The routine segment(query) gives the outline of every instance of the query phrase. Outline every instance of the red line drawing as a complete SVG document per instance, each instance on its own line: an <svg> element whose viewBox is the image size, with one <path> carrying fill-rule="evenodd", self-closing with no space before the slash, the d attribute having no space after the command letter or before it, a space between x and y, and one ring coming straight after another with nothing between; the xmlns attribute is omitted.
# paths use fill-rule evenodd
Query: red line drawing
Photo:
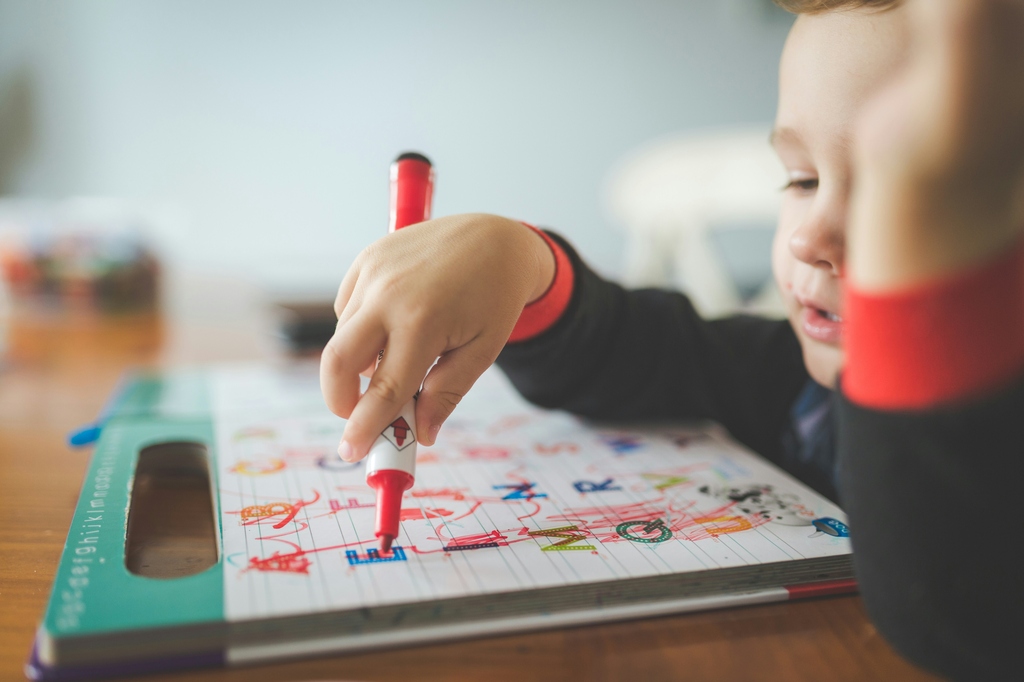
<svg viewBox="0 0 1024 682"><path fill-rule="evenodd" d="M602 542L619 542L624 540L615 530L618 525L629 522L647 522L657 519L663 519L665 528L681 538L692 541L718 537L725 534L740 532L768 523L769 519L756 514L737 513L736 504L730 503L707 512L695 515L688 510L696 503L692 502L683 507L678 507L672 503L661 505L651 502L641 502L624 505L569 509L565 514L546 517L554 520L573 521L592 533Z"/></svg>
<svg viewBox="0 0 1024 682"><path fill-rule="evenodd" d="M531 518L538 514L540 512L541 506L538 502L531 500L525 501L525 503L533 506L533 510L526 514L516 517L520 521L524 519Z"/></svg>
<svg viewBox="0 0 1024 682"><path fill-rule="evenodd" d="M300 549L295 543L278 539L292 547L294 551L284 554L275 551L269 558L250 557L246 570L272 571L308 574L308 569L312 562L306 557L310 555L327 551L332 551L362 545L376 540L365 540L307 550Z"/></svg>
<svg viewBox="0 0 1024 682"><path fill-rule="evenodd" d="M479 545L490 544L496 546L508 546L508 537L498 530L494 530L488 533L469 535L454 537L446 544L446 548L465 547L470 547Z"/></svg>
<svg viewBox="0 0 1024 682"><path fill-rule="evenodd" d="M453 512L446 509L437 509L403 508L400 512L400 521L407 521L446 517L451 516Z"/></svg>
<svg viewBox="0 0 1024 682"><path fill-rule="evenodd" d="M312 562L305 556L305 552L301 551L282 555L278 551L269 557L261 559L254 557L249 559L248 569L264 572L280 572L308 574L308 569Z"/></svg>
<svg viewBox="0 0 1024 682"><path fill-rule="evenodd" d="M347 498L346 502L343 506L340 501L336 499L329 499L329 505L332 512L336 512L346 509L371 508L375 507L375 503L360 503L357 498Z"/></svg>
<svg viewBox="0 0 1024 682"><path fill-rule="evenodd" d="M579 445L572 442L562 441L564 442L558 442L548 445L541 443L534 444L534 449L536 453L542 456L554 456L563 452L571 454L575 454L579 452Z"/></svg>
<svg viewBox="0 0 1024 682"><path fill-rule="evenodd" d="M409 492L410 496L414 498L450 498L455 501L462 501L466 499L463 493L464 488L460 489L446 488L432 489L427 488L423 489L414 489Z"/></svg>
<svg viewBox="0 0 1024 682"><path fill-rule="evenodd" d="M502 460L509 458L510 452L507 448L497 446L476 446L463 448L463 452L469 459L489 461Z"/></svg>
<svg viewBox="0 0 1024 682"><path fill-rule="evenodd" d="M282 520L272 526L275 529L280 529L293 520L301 508L316 503L320 498L319 491L313 490L314 498L309 501L300 501L292 505L290 510Z"/></svg>
<svg viewBox="0 0 1024 682"><path fill-rule="evenodd" d="M495 435L507 431L514 430L530 422L534 417L528 414L522 414L518 415L510 415L499 420L489 427L487 431L489 435Z"/></svg>
<svg viewBox="0 0 1024 682"><path fill-rule="evenodd" d="M436 452L428 450L418 453L416 459L416 464L425 464L436 463L440 461L440 457Z"/></svg>

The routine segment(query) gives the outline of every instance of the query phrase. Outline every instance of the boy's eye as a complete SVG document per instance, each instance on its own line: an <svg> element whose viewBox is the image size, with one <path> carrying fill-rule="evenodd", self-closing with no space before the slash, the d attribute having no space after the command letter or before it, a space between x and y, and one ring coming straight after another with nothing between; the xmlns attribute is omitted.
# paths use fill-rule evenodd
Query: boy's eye
<svg viewBox="0 0 1024 682"><path fill-rule="evenodd" d="M794 189L807 192L813 191L817 189L819 183L818 178L808 178L804 179L792 179L783 187L783 191Z"/></svg>

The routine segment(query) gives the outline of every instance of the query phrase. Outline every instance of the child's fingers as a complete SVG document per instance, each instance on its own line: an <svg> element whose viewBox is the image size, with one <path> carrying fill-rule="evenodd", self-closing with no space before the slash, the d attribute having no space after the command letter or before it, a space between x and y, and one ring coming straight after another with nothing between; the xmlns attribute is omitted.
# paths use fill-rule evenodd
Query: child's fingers
<svg viewBox="0 0 1024 682"><path fill-rule="evenodd" d="M387 335L378 318L365 314L356 316L338 327L322 353L320 368L321 389L328 408L335 414L344 418L349 417L360 398L360 373L375 361L380 348L384 345Z"/></svg>
<svg viewBox="0 0 1024 682"><path fill-rule="evenodd" d="M386 351L373 374L369 385L350 414L339 451L347 461L357 461L365 456L377 437L419 389L424 377L437 355L423 343L418 334L393 331L389 337Z"/></svg>
<svg viewBox="0 0 1024 682"><path fill-rule="evenodd" d="M349 269L342 281L339 287L334 304L334 311L340 322L359 277L360 267L360 262L358 259Z"/></svg>
<svg viewBox="0 0 1024 682"><path fill-rule="evenodd" d="M503 345L500 341L491 343L478 337L466 345L443 354L426 376L416 405L416 420L419 442L428 446L434 444L439 429L478 378L494 361Z"/></svg>

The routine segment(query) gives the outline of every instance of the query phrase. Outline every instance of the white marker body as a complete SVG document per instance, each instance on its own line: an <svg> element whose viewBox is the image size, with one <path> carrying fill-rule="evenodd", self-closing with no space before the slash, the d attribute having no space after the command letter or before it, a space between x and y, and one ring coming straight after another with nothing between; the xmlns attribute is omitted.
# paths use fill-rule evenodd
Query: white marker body
<svg viewBox="0 0 1024 682"><path fill-rule="evenodd" d="M397 470L405 472L411 476L415 476L415 464L417 448L415 426L415 408L416 402L413 398L402 409L398 417L384 429L372 445L366 460L366 475L368 479L375 472L385 470ZM408 427L404 433L401 425L395 426L402 419Z"/></svg>

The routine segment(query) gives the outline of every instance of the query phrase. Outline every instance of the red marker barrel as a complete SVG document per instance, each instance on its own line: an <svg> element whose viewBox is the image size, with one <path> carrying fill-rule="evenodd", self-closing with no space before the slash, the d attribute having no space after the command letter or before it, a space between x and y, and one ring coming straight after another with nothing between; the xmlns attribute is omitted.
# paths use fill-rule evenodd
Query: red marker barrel
<svg viewBox="0 0 1024 682"><path fill-rule="evenodd" d="M429 220L431 212L431 206L434 182L434 173L432 165L428 158L416 152L408 152L399 156L392 164L390 174L390 210L389 233L406 226Z"/></svg>

